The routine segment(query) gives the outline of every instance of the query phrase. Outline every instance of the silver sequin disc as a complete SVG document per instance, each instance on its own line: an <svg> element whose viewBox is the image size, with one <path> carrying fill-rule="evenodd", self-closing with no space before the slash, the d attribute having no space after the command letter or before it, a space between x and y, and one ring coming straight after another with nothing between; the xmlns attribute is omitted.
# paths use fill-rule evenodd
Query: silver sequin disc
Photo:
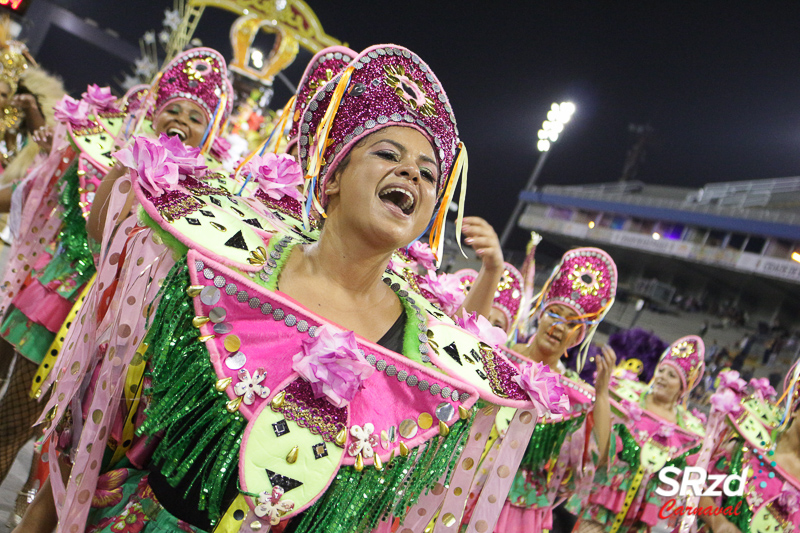
<svg viewBox="0 0 800 533"><path fill-rule="evenodd" d="M226 317L226 310L221 307L214 307L209 312L209 318L211 322L217 324L224 321Z"/></svg>
<svg viewBox="0 0 800 533"><path fill-rule="evenodd" d="M405 419L400 423L399 430L400 435L404 438L408 439L412 438L416 435L418 428L416 421L412 419Z"/></svg>
<svg viewBox="0 0 800 533"><path fill-rule="evenodd" d="M221 293L219 289L213 286L206 286L201 290L200 297L202 303L206 305L215 305L220 301Z"/></svg>
<svg viewBox="0 0 800 533"><path fill-rule="evenodd" d="M233 370L237 370L243 367L246 362L246 358L245 354L240 351L238 351L232 355L225 360L225 364L228 368Z"/></svg>
<svg viewBox="0 0 800 533"><path fill-rule="evenodd" d="M455 406L447 402L443 402L438 405L436 409L436 415L438 419L444 422L448 422L454 417L456 410Z"/></svg>
<svg viewBox="0 0 800 533"><path fill-rule="evenodd" d="M214 332L221 335L227 334L231 332L233 328L232 328L231 324L224 322L220 322L222 323L215 324L213 327Z"/></svg>

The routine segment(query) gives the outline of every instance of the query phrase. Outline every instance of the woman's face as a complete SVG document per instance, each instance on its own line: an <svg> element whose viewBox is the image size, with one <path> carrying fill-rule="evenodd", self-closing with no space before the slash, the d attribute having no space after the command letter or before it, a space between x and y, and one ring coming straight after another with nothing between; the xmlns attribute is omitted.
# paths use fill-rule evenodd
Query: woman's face
<svg viewBox="0 0 800 533"><path fill-rule="evenodd" d="M506 331L508 326L507 321L505 314L496 308L492 307L488 317L489 321L493 326L498 327Z"/></svg>
<svg viewBox="0 0 800 533"><path fill-rule="evenodd" d="M680 395L682 388L682 383L677 370L669 364L659 364L654 375L652 393L654 398L660 402L670 404L675 403Z"/></svg>
<svg viewBox="0 0 800 533"><path fill-rule="evenodd" d="M0 82L0 109L5 108L10 102L11 97L12 97L10 85L6 82Z"/></svg>
<svg viewBox="0 0 800 533"><path fill-rule="evenodd" d="M187 100L176 100L167 104L155 118L153 126L156 134L164 133L171 136L178 136L185 145L195 147L199 147L209 122L202 108L198 105Z"/></svg>
<svg viewBox="0 0 800 533"><path fill-rule="evenodd" d="M555 355L563 355L569 347L573 346L579 337L584 324L570 322L570 320L578 315L573 309L561 304L555 304L544 309L539 319L537 331L534 340L536 351L545 359Z"/></svg>
<svg viewBox="0 0 800 533"><path fill-rule="evenodd" d="M436 201L438 176L438 169L433 148L426 138L416 130L408 127L390 126L362 139L350 152L349 161L342 170L338 169L325 185L325 191L328 196L326 228L330 225L338 228L342 231L355 231L367 242L377 249L392 250L406 246L415 238L423 233L432 216Z"/></svg>

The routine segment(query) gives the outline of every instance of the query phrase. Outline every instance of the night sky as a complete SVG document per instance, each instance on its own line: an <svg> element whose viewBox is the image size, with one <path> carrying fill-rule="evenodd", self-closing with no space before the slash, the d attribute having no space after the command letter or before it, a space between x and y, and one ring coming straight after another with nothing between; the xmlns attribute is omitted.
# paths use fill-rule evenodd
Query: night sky
<svg viewBox="0 0 800 533"><path fill-rule="evenodd" d="M655 2L570 1L462 2L423 0L380 2L373 0L307 0L327 31L358 51L372 44L392 42L415 50L436 72L451 100L470 158L467 213L486 217L500 233L519 191L536 163L536 133L552 102L571 100L578 110L548 157L539 184L573 184L617 181L621 175L626 153L635 141L628 124L649 124L656 133L637 178L647 183L697 187L710 182L794 176L800 172L800 2L745 1ZM109 84L126 65L73 37L53 31L38 56L45 67L60 73L76 96L90 83ZM172 0L60 0L52 2L114 30L134 44L147 29L160 29L164 8L172 6ZM229 56L228 31L233 15L208 8L196 36ZM302 51L286 75L296 83L310 55ZM282 107L289 92L276 86L275 107ZM522 246L525 237L520 230L511 244Z"/></svg>

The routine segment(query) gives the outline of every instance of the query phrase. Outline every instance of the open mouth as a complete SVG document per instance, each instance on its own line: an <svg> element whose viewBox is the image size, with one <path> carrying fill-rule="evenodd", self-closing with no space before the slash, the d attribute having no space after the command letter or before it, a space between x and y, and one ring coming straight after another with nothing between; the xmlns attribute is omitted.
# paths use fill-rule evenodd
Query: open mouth
<svg viewBox="0 0 800 533"><path fill-rule="evenodd" d="M185 140L187 136L185 132L177 128L173 127L167 130L167 135L172 136L177 136L182 142L185 141Z"/></svg>
<svg viewBox="0 0 800 533"><path fill-rule="evenodd" d="M416 202L414 196L410 191L400 187L388 187L379 193L379 198L385 203L395 206L405 215L410 215L414 210Z"/></svg>

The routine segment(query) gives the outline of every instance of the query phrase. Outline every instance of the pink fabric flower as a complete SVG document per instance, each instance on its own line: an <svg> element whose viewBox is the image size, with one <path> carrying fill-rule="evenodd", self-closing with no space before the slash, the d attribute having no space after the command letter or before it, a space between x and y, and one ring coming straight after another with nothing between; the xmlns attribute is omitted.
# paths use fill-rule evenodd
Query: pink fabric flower
<svg viewBox="0 0 800 533"><path fill-rule="evenodd" d="M87 91L82 94L83 100L92 106L96 108L98 112L110 112L119 111L119 109L115 106L116 98L111 92L110 87L100 87L95 84L87 86Z"/></svg>
<svg viewBox="0 0 800 533"><path fill-rule="evenodd" d="M68 122L72 127L79 128L86 127L92 123L88 117L90 107L88 103L82 100L78 101L67 95L65 95L54 108L54 118L60 122Z"/></svg>
<svg viewBox="0 0 800 533"><path fill-rule="evenodd" d="M179 180L179 166L168 158L167 152L162 144L142 136L136 136L132 145L112 154L121 164L131 170L132 179L138 180L142 188L155 197L159 197L166 191L175 187Z"/></svg>
<svg viewBox="0 0 800 533"><path fill-rule="evenodd" d="M735 415L739 414L742 409L737 394L732 390L728 388L723 388L713 394L710 399L711 404L713 409L722 413L725 414L731 413Z"/></svg>
<svg viewBox="0 0 800 533"><path fill-rule="evenodd" d="M670 424L661 424L657 431L657 435L662 436L660 437L668 438L673 435L674 431L674 427Z"/></svg>
<svg viewBox="0 0 800 533"><path fill-rule="evenodd" d="M630 418L635 421L639 421L643 413L643 409L637 404L628 400L623 400L623 404L628 411Z"/></svg>
<svg viewBox="0 0 800 533"><path fill-rule="evenodd" d="M462 308L462 316L454 318L457 325L475 335L482 341L491 346L496 347L507 342L508 337L505 331L501 328L493 326L485 317L474 312L469 315L466 310Z"/></svg>
<svg viewBox="0 0 800 533"><path fill-rule="evenodd" d="M465 296L461 288L459 279L454 275L444 273L438 276L433 270L427 272L425 276L421 277L419 285L422 289L426 289L435 296L436 302L445 314L449 316L453 316L464 301Z"/></svg>
<svg viewBox="0 0 800 533"><path fill-rule="evenodd" d="M226 138L221 136L216 136L213 141L210 148L210 154L216 159L220 161L226 161L230 156L230 152L231 144Z"/></svg>
<svg viewBox="0 0 800 533"><path fill-rule="evenodd" d="M520 373L512 378L528 395L533 402L536 410L540 417L549 411L554 414L562 414L568 411L570 406L568 397L560 383L559 376L546 365L539 362L525 362L520 369Z"/></svg>
<svg viewBox="0 0 800 533"><path fill-rule="evenodd" d="M291 155L267 153L262 156L255 155L243 168L244 174L251 174L260 188L266 195L275 200L280 200L283 196L288 196L302 203L305 199L297 188L303 184L303 173L298 163Z"/></svg>
<svg viewBox="0 0 800 533"><path fill-rule="evenodd" d="M706 414L699 410L695 408L693 409L692 410L692 414L701 421L701 423L705 425L707 422L707 418Z"/></svg>
<svg viewBox="0 0 800 533"><path fill-rule="evenodd" d="M303 340L302 351L294 355L292 368L310 383L316 398L324 396L336 407L345 407L364 386L363 384L375 371L358 349L353 332L330 333L325 326L319 328L317 337Z"/></svg>
<svg viewBox="0 0 800 533"><path fill-rule="evenodd" d="M734 370L719 372L719 388L727 388L740 393L743 391L746 386L746 382L740 378L739 372Z"/></svg>
<svg viewBox="0 0 800 533"><path fill-rule="evenodd" d="M200 153L200 148L185 145L177 136L169 136L163 133L159 137L158 142L165 148L167 159L178 166L178 171L181 176L190 175L197 177L204 175L207 168L204 157Z"/></svg>
<svg viewBox="0 0 800 533"><path fill-rule="evenodd" d="M796 513L800 508L800 494L796 488L788 482L784 482L778 502L781 507L786 510L789 515Z"/></svg>
<svg viewBox="0 0 800 533"><path fill-rule="evenodd" d="M762 399L769 398L776 395L776 391L771 385L768 378L763 377L758 379L754 378L751 378L749 385L753 388L754 392L758 397Z"/></svg>
<svg viewBox="0 0 800 533"><path fill-rule="evenodd" d="M407 252L410 257L418 263L422 265L427 271L435 270L435 262L436 258L429 245L420 241L416 241L407 248Z"/></svg>

